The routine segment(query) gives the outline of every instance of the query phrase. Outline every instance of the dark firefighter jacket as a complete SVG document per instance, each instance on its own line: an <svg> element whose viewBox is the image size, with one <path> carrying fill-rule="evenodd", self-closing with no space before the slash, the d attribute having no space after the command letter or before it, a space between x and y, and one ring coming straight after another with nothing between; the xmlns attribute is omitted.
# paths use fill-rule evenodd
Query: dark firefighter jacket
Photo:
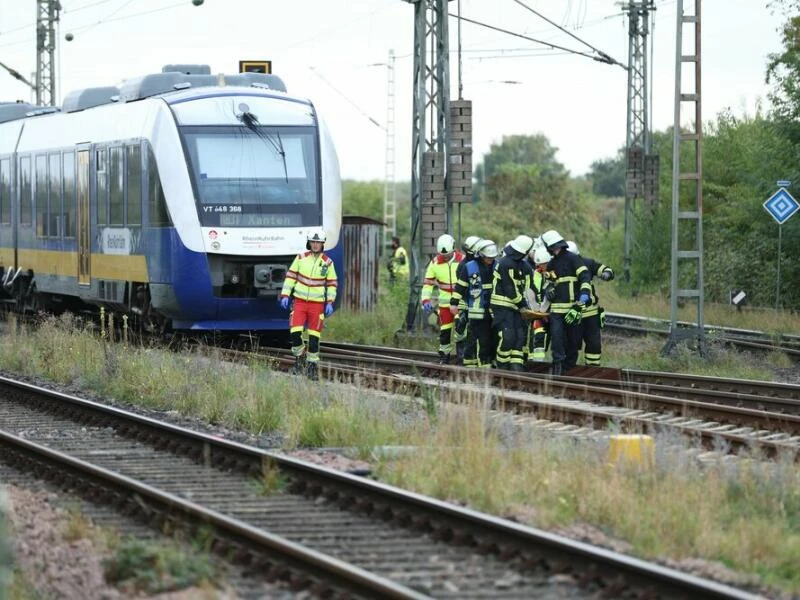
<svg viewBox="0 0 800 600"><path fill-rule="evenodd" d="M450 301L450 305L458 305L462 310L467 309L469 319L484 319L488 314L493 286L494 264L485 264L482 259L476 258L463 264L463 269L459 267L460 274L455 286L455 291Z"/></svg>
<svg viewBox="0 0 800 600"><path fill-rule="evenodd" d="M591 277L589 270L580 256L565 250L550 260L546 268L548 277L554 282L555 296L550 307L550 313L566 313L577 301L582 291L591 297L592 292Z"/></svg>
<svg viewBox="0 0 800 600"><path fill-rule="evenodd" d="M528 305L524 297L524 291L532 286L533 276L533 269L525 259L525 255L515 250L509 245L504 248L504 256L495 262L493 281L493 288L491 296L491 308L504 308L518 311Z"/></svg>
<svg viewBox="0 0 800 600"><path fill-rule="evenodd" d="M592 278L597 277L605 271L611 271L613 276L612 268L591 258L582 257L584 264L587 268ZM584 317L592 316L598 314L599 308L599 301L594 284L592 282L590 295L591 297L591 304L586 306L582 311Z"/></svg>

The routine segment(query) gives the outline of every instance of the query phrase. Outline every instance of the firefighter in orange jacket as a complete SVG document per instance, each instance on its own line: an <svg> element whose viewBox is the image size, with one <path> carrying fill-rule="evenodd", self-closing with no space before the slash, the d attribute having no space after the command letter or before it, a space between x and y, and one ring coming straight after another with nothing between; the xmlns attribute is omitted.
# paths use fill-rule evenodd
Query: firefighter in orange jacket
<svg viewBox="0 0 800 600"><path fill-rule="evenodd" d="M454 317L449 308L450 300L458 279L456 273L459 263L465 256L459 251L455 251L455 239L450 234L443 234L438 238L436 246L437 254L428 265L425 274L421 296L423 311L427 314L434 310L431 301L432 292L434 286L438 287L438 294L440 330L439 358L442 365L450 362L454 346L452 335L453 331Z"/></svg>
<svg viewBox="0 0 800 600"><path fill-rule="evenodd" d="M307 251L296 256L287 273L281 293L280 304L282 308L288 309L292 296L294 300L290 320L290 330L291 350L296 360L291 373L298 374L303 371L303 358L307 360L307 376L313 380L318 380L319 344L325 318L332 315L337 292L337 277L333 261L323 251L326 235L323 229L308 232L306 247ZM303 344L302 333L305 328L308 332L308 348Z"/></svg>

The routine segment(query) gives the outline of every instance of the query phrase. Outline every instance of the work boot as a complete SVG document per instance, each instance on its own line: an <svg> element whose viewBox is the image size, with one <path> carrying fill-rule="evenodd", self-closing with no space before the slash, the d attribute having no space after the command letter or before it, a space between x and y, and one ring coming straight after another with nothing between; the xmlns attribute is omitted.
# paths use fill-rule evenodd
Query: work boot
<svg viewBox="0 0 800 600"><path fill-rule="evenodd" d="M552 367L551 374L555 376L563 376L564 372L563 367L563 363L560 361L552 363Z"/></svg>
<svg viewBox="0 0 800 600"><path fill-rule="evenodd" d="M445 353L441 351L439 351L439 364L449 364L450 362L450 355Z"/></svg>
<svg viewBox="0 0 800 600"><path fill-rule="evenodd" d="M317 362L309 362L307 366L307 376L309 380L314 381L318 381L319 378Z"/></svg>
<svg viewBox="0 0 800 600"><path fill-rule="evenodd" d="M291 370L291 375L298 375L302 374L304 370L303 357L301 356L295 356L295 362Z"/></svg>

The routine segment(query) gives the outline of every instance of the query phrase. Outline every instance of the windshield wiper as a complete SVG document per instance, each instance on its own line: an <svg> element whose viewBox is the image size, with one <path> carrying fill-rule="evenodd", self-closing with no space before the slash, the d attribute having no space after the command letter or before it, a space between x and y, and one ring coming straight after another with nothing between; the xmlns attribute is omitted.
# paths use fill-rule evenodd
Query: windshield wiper
<svg viewBox="0 0 800 600"><path fill-rule="evenodd" d="M281 157L283 164L285 177L285 181L288 185L288 169L284 147L278 131L274 136L262 130L258 119L256 115L249 111L244 111L236 115L239 120L244 124L247 129L272 146L273 150Z"/></svg>

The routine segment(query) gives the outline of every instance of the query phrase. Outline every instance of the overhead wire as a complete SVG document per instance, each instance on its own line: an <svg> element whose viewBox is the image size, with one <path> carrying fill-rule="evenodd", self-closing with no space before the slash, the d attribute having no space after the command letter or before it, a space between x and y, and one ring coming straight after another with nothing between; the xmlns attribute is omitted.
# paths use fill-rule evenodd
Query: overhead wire
<svg viewBox="0 0 800 600"><path fill-rule="evenodd" d="M627 70L628 66L604 54L599 56L561 46L553 43L538 39L485 23L462 16L450 15L452 17L480 26L509 35L523 39L552 48L556 50L561 50L567 53L586 57L586 58L607 64L617 65Z"/></svg>
<svg viewBox="0 0 800 600"><path fill-rule="evenodd" d="M352 106L363 116L380 129L385 131L386 127L384 126L364 110L353 100L336 87L329 81L316 69L312 65L308 68L319 78L334 91L347 101Z"/></svg>
<svg viewBox="0 0 800 600"><path fill-rule="evenodd" d="M611 64L615 64L627 68L627 67L603 51L584 40L564 27L556 23L544 15L520 0L512 0L516 3L555 27L561 31L592 50L601 58L596 58L594 59Z"/></svg>

